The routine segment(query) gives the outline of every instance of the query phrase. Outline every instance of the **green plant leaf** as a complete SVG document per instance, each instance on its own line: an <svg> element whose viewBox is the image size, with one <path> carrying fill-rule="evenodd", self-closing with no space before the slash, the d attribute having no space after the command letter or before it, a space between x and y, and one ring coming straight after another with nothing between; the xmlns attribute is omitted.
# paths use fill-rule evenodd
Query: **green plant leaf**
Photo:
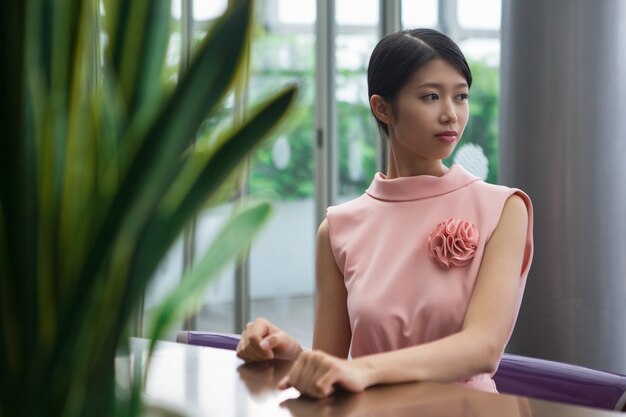
<svg viewBox="0 0 626 417"><path fill-rule="evenodd" d="M268 203L257 203L237 212L218 233L205 253L196 264L192 266L190 270L186 272L179 286L167 296L165 300L157 308L154 321L149 334L150 344L149 355L151 354L157 341L171 324L192 312L191 307L196 303L191 303L219 272L229 262L244 251L261 228L269 219L272 210Z"/></svg>
<svg viewBox="0 0 626 417"><path fill-rule="evenodd" d="M181 175L168 192L163 201L162 208L166 213L174 212L173 208L177 207L174 217L185 218L191 210L196 209L207 197L211 196L228 177L243 159L248 154L259 145L262 139L268 136L279 123L285 119L296 98L297 89L294 85L285 89L270 99L243 124L240 128L233 132L229 132L219 139L214 147L207 149L200 148L193 154Z"/></svg>
<svg viewBox="0 0 626 417"><path fill-rule="evenodd" d="M171 98L166 103L155 120L141 119L130 128L124 140L128 145L122 144L122 155L132 155L128 169L122 175L121 183L100 225L94 241L87 251L86 263L82 270L76 287L67 304L68 308L64 315L62 333L70 340L78 336L80 329L80 318L85 315L94 294L95 283L93 279L110 260L117 242L134 242L160 199L182 167L182 153L189 144L203 120L229 87L235 75L250 24L251 14L251 1L240 1L216 22L211 33L199 49L187 73L181 79ZM132 275L127 286L145 288L147 277ZM59 353L72 346L69 342L58 347ZM139 147L134 151L131 145L139 143ZM136 139L144 135L145 139Z"/></svg>
<svg viewBox="0 0 626 417"><path fill-rule="evenodd" d="M128 320L163 255L195 211L219 188L227 177L283 116L293 101L295 88L279 95L247 121L199 153L186 152L203 121L224 110L218 107L239 73L249 37L252 14L252 0L233 0L227 12L212 25L212 30L199 47L190 66L171 93L162 85L160 77L166 48L170 0L105 0L108 48L100 68L100 1L64 0L31 0L0 5L0 56L5 64L0 69L3 96L1 120L6 133L0 158L0 328L0 414L88 416L108 415L121 410L115 403L112 361L121 340L127 338ZM241 213L243 227L230 223L224 242L216 241L218 255L207 255L208 263L199 263L191 274L183 288L190 293L174 295L167 310L177 314L174 305L202 286L219 267L229 246L233 256L245 248L268 214L261 204L251 220ZM138 385L134 385L127 416L133 415L138 406ZM164 329L173 318L164 312L156 329ZM227 239L238 234L245 236L231 242Z"/></svg>
<svg viewBox="0 0 626 417"><path fill-rule="evenodd" d="M148 214L167 189L182 167L181 153L191 143L191 139L206 116L225 92L232 81L250 23L250 1L245 1L224 15L215 25L214 29L198 52L188 71L180 81L172 96L145 134L123 179L112 203L104 219L90 253L109 254L113 248L115 237L120 233L132 234L138 232L146 221ZM82 272L80 281L84 283L100 269L106 260L105 256L92 256ZM135 125L124 140L135 143L134 135L140 135L143 127ZM83 298L89 287L81 286L76 291L74 298ZM70 311L70 315L80 315L80 311ZM125 154L135 154L132 150L126 148ZM222 48L227 43L230 48Z"/></svg>
<svg viewBox="0 0 626 417"><path fill-rule="evenodd" d="M217 149L194 153L181 174L162 203L155 212L138 238L137 251L131 258L133 263L128 274L135 279L127 284L124 296L118 302L117 321L120 325L127 321L149 279L153 274L159 262L178 235L187 221L219 187L226 177L232 173L243 159L272 129L285 115L295 98L296 91L295 87L290 87L272 99L257 112L241 127L233 133L222 138L218 143ZM185 197L181 200L171 196L180 196L179 189Z"/></svg>
<svg viewBox="0 0 626 417"><path fill-rule="evenodd" d="M0 303L2 303L2 320L0 324L0 372L3 376L0 389L4 391L0 396L11 396L14 388L6 385L4 375L15 377L23 365L21 328L30 324L32 316L19 305L15 303L21 293L26 293L28 289L26 275L28 262L26 258L27 236L24 232L27 221L25 206L25 119L26 97L24 89L25 77L25 38L26 4L22 2L1 2L0 7L0 71L0 89L3 98L0 102L0 120L3 130L0 155L0 221L3 241L0 277Z"/></svg>
<svg viewBox="0 0 626 417"><path fill-rule="evenodd" d="M126 102L129 116L141 112L151 100L159 94L160 90L154 87L159 85L167 47L169 30L171 1L167 0L110 0L106 3L111 15L107 20L111 41L107 52L110 57L112 68L119 80L121 90Z"/></svg>
<svg viewBox="0 0 626 417"><path fill-rule="evenodd" d="M136 277L143 277L147 280L152 274L157 266L157 261L162 257L178 235L191 215L197 211L207 199L213 195L237 167L244 157L258 145L286 115L296 97L296 88L293 86L280 93L266 104L236 131L223 137L218 143L217 148L204 151L198 151L191 156L185 168L170 189L156 212L140 235L130 275ZM131 308L143 285L135 284L136 286L124 301L122 308Z"/></svg>

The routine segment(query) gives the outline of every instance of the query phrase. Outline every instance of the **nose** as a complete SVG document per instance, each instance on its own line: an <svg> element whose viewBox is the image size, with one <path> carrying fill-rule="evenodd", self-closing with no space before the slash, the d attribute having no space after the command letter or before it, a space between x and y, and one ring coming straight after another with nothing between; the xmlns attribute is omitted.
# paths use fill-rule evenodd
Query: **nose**
<svg viewBox="0 0 626 417"><path fill-rule="evenodd" d="M458 120L456 113L454 109L454 105L452 103L442 100L444 103L440 116L440 122L443 124L448 125L456 123Z"/></svg>

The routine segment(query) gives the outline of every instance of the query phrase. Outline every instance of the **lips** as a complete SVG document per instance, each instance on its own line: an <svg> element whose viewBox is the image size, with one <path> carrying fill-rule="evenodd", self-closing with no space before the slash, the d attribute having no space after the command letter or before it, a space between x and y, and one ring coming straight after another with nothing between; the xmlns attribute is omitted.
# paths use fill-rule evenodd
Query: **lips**
<svg viewBox="0 0 626 417"><path fill-rule="evenodd" d="M458 133L455 131L444 131L446 132L441 132L435 135L437 138L447 143L451 143L455 141L457 139Z"/></svg>

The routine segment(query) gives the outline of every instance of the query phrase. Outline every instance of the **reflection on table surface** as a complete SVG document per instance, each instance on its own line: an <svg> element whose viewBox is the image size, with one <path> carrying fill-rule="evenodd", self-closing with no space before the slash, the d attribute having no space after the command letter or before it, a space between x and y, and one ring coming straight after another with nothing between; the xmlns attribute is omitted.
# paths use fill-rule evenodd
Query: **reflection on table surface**
<svg viewBox="0 0 626 417"><path fill-rule="evenodd" d="M290 370L291 363L287 361L276 361L248 364L237 358L233 351L184 345L168 342L160 342L153 357L146 387L146 396L185 409L190 416L290 416L297 417L320 416L366 416L389 417L419 416L476 417L504 416L519 417L578 416L593 417L624 416L624 414L558 404L506 395L489 394L461 386L430 383L413 383L373 387L359 394L339 392L325 399L317 400L301 397L298 391L293 388L283 391L276 389L277 382ZM148 342L143 339L131 339L131 349L130 360L118 359L118 378L123 381L132 373L139 376L145 365Z"/></svg>

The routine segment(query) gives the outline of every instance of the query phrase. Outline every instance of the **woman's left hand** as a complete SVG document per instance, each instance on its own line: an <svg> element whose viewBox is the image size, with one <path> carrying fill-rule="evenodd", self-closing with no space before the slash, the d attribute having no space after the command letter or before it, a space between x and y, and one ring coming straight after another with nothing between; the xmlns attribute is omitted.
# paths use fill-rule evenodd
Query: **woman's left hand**
<svg viewBox="0 0 626 417"><path fill-rule="evenodd" d="M334 393L336 383L351 392L360 392L369 386L368 379L369 374L367 370L360 362L341 359L321 351L312 351L308 352L302 352L291 368L290 373L278 383L281 390L291 387L295 388L305 395L316 398L322 398Z"/></svg>

